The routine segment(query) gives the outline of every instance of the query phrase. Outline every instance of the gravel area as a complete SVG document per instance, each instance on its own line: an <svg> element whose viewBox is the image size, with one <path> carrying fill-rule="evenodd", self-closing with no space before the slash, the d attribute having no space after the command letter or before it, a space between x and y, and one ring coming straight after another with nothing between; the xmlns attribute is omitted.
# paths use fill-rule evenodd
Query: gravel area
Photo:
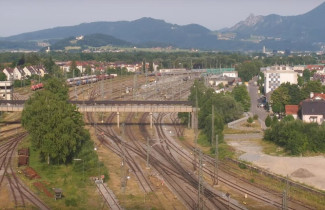
<svg viewBox="0 0 325 210"><path fill-rule="evenodd" d="M249 139L256 139L255 136L237 134L235 135L226 135L225 138L228 144L238 150L244 153L240 155L239 159L247 161L253 163L253 164L277 174L285 176L288 175L291 179L317 188L325 191L325 156L305 157L282 157L267 155L262 152L262 148L259 144Z"/></svg>

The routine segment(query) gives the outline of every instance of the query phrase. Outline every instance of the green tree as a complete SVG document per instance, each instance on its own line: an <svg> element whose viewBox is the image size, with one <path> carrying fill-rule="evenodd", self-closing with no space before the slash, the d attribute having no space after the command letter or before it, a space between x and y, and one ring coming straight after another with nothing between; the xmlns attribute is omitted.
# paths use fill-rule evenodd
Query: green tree
<svg viewBox="0 0 325 210"><path fill-rule="evenodd" d="M149 71L152 72L153 72L154 68L153 67L153 62L151 62L153 61L149 62Z"/></svg>
<svg viewBox="0 0 325 210"><path fill-rule="evenodd" d="M251 124L251 122L252 124L254 120L253 119L253 118L249 117L247 120L247 122Z"/></svg>
<svg viewBox="0 0 325 210"><path fill-rule="evenodd" d="M54 69L55 71L55 62L53 61L51 56L50 56L44 60L44 66L46 70L47 70L49 74L53 74L55 73Z"/></svg>
<svg viewBox="0 0 325 210"><path fill-rule="evenodd" d="M284 112L285 108L285 105L289 104L291 99L289 93L289 91L286 85L285 84L281 84L280 87L275 90L274 91L271 96L272 104L272 108L273 112L278 112L276 113Z"/></svg>
<svg viewBox="0 0 325 210"><path fill-rule="evenodd" d="M303 71L303 76L304 82L309 82L310 80L311 74L310 70L306 69Z"/></svg>
<svg viewBox="0 0 325 210"><path fill-rule="evenodd" d="M232 94L233 95L235 100L241 104L244 109L245 112L249 111L251 103L250 102L250 98L249 94L245 85L239 85L241 86L237 86L233 89Z"/></svg>
<svg viewBox="0 0 325 210"><path fill-rule="evenodd" d="M311 92L317 93L321 93L323 88L322 89L322 85L320 81L310 81L308 82L303 86L302 91L302 97L305 99L309 98Z"/></svg>
<svg viewBox="0 0 325 210"><path fill-rule="evenodd" d="M90 139L89 132L83 128L84 123L83 122L82 116L77 110L76 106L68 103L67 101L68 97L67 93L68 89L64 83L57 79L50 79L46 85L44 90L35 93L26 103L22 115L22 124L29 133L30 135L33 148L39 150L41 158L48 161L48 163L65 163L71 161L74 155L78 153L83 143Z"/></svg>
<svg viewBox="0 0 325 210"><path fill-rule="evenodd" d="M236 68L238 72L239 77L244 81L246 82L253 78L256 75L260 72L261 63L256 61L251 61L253 62L246 62L241 64Z"/></svg>
<svg viewBox="0 0 325 210"><path fill-rule="evenodd" d="M6 73L5 75L3 72L0 72L0 81L6 81L7 79Z"/></svg>
<svg viewBox="0 0 325 210"><path fill-rule="evenodd" d="M299 86L302 87L304 83L304 78L298 75L298 77L297 81Z"/></svg>
<svg viewBox="0 0 325 210"><path fill-rule="evenodd" d="M289 104L294 105L298 105L303 99L301 91L298 86L299 85L294 84L290 84L288 83L285 85L288 87L288 91L290 98Z"/></svg>
<svg viewBox="0 0 325 210"><path fill-rule="evenodd" d="M268 115L265 120L265 123L266 127L270 127L272 123L271 117Z"/></svg>
<svg viewBox="0 0 325 210"><path fill-rule="evenodd" d="M272 126L277 125L278 121L278 118L275 116L273 116L272 121Z"/></svg>

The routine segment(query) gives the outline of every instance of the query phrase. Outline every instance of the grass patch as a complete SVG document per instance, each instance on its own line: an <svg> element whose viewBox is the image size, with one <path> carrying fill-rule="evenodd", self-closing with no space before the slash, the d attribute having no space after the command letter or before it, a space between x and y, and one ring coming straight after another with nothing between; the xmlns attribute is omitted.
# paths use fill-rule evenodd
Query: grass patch
<svg viewBox="0 0 325 210"><path fill-rule="evenodd" d="M257 144L258 143L262 146L263 150L263 153L276 156L282 156L287 155L286 151L281 147L280 147L272 142L263 140L257 140Z"/></svg>
<svg viewBox="0 0 325 210"><path fill-rule="evenodd" d="M259 133L262 131L256 130L246 130L236 129L230 128L227 126L225 126L223 133L224 134L244 134L255 133Z"/></svg>
<svg viewBox="0 0 325 210"><path fill-rule="evenodd" d="M107 170L102 163L97 161L93 158L87 160L87 149L83 149L82 154L83 154L82 158L87 161L75 161L69 164L55 165L47 165L47 163L40 160L39 156L39 152L33 149L30 149L30 166L37 171L41 178L36 180L29 180L24 175L20 175L22 180L51 208L56 209L87 209L91 208L96 209L101 209L104 203L103 199L96 189L95 183L88 178L92 176L97 176L100 174L98 173L105 174L108 179ZM58 200L54 200L54 197L50 197L39 190L33 185L36 182L42 182L48 191L54 195L52 188L61 188L63 191L63 198ZM28 139L25 139L19 147L25 147L30 146ZM88 147L92 144L84 145ZM98 167L94 167L95 164Z"/></svg>
<svg viewBox="0 0 325 210"><path fill-rule="evenodd" d="M210 140L208 140L206 135L202 133L200 133L198 137L198 141L197 141L199 145L201 145L203 147L210 147L211 145L209 141Z"/></svg>
<svg viewBox="0 0 325 210"><path fill-rule="evenodd" d="M180 141L184 141L185 140L184 136L179 136L181 137L178 137Z"/></svg>

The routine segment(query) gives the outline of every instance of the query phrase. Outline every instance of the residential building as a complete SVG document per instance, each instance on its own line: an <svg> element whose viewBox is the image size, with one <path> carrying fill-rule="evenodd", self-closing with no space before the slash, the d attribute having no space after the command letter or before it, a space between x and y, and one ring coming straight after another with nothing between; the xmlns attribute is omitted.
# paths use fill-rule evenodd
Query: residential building
<svg viewBox="0 0 325 210"><path fill-rule="evenodd" d="M264 71L264 90L265 94L269 93L269 92L274 90L278 88L281 84L289 82L291 84L297 84L298 74L298 73L294 71L292 67L286 66L274 66L272 67L271 67L267 70Z"/></svg>
<svg viewBox="0 0 325 210"><path fill-rule="evenodd" d="M15 67L13 71L13 79L16 80L21 80L25 79L25 75L26 76L24 71L23 68L19 67Z"/></svg>
<svg viewBox="0 0 325 210"><path fill-rule="evenodd" d="M285 105L285 111L286 115L291 115L295 118L293 119L296 119L298 118L299 106L297 105Z"/></svg>
<svg viewBox="0 0 325 210"><path fill-rule="evenodd" d="M301 103L301 110L302 120L307 123L317 123L320 125L324 122L325 112L325 100L306 100Z"/></svg>
<svg viewBox="0 0 325 210"><path fill-rule="evenodd" d="M310 99L313 100L325 100L325 94L323 93L315 93L311 92L310 95Z"/></svg>
<svg viewBox="0 0 325 210"><path fill-rule="evenodd" d="M228 77L237 78L238 76L238 72L236 71L231 71L229 72L223 72L222 75L224 77Z"/></svg>
<svg viewBox="0 0 325 210"><path fill-rule="evenodd" d="M325 65L324 67L324 65L307 65L305 69L307 69L311 71L319 71L323 72L324 70Z"/></svg>
<svg viewBox="0 0 325 210"><path fill-rule="evenodd" d="M13 80L13 73L14 69L12 68L8 68L10 67L6 68L3 70L3 72L6 76L7 77L7 81L11 80L12 78Z"/></svg>

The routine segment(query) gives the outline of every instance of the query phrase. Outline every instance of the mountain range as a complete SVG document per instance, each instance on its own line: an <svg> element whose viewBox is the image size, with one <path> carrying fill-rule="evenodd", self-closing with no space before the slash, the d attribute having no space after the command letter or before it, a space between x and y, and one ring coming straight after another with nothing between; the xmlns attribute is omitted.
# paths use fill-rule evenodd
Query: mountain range
<svg viewBox="0 0 325 210"><path fill-rule="evenodd" d="M0 38L0 49L16 49L17 47L30 49L41 48L35 43L40 42L48 42L56 49L63 49L67 46L71 45L73 38L81 35L86 37L76 45L84 49L85 46L96 47L108 45L123 46L137 46L158 47L173 46L178 48L210 50L245 51L249 50L256 51L261 51L262 47L266 45L266 49L279 50L289 49L294 50L321 50L325 45L325 25L323 21L325 18L325 2L309 12L301 15L293 16L281 16L277 15L259 16L250 15L247 19L238 23L233 27L217 31L212 31L198 24L180 25L168 23L164 21L151 18L143 18L133 21L101 22L85 23L74 26L59 27L26 33L16 35L4 38Z"/></svg>

